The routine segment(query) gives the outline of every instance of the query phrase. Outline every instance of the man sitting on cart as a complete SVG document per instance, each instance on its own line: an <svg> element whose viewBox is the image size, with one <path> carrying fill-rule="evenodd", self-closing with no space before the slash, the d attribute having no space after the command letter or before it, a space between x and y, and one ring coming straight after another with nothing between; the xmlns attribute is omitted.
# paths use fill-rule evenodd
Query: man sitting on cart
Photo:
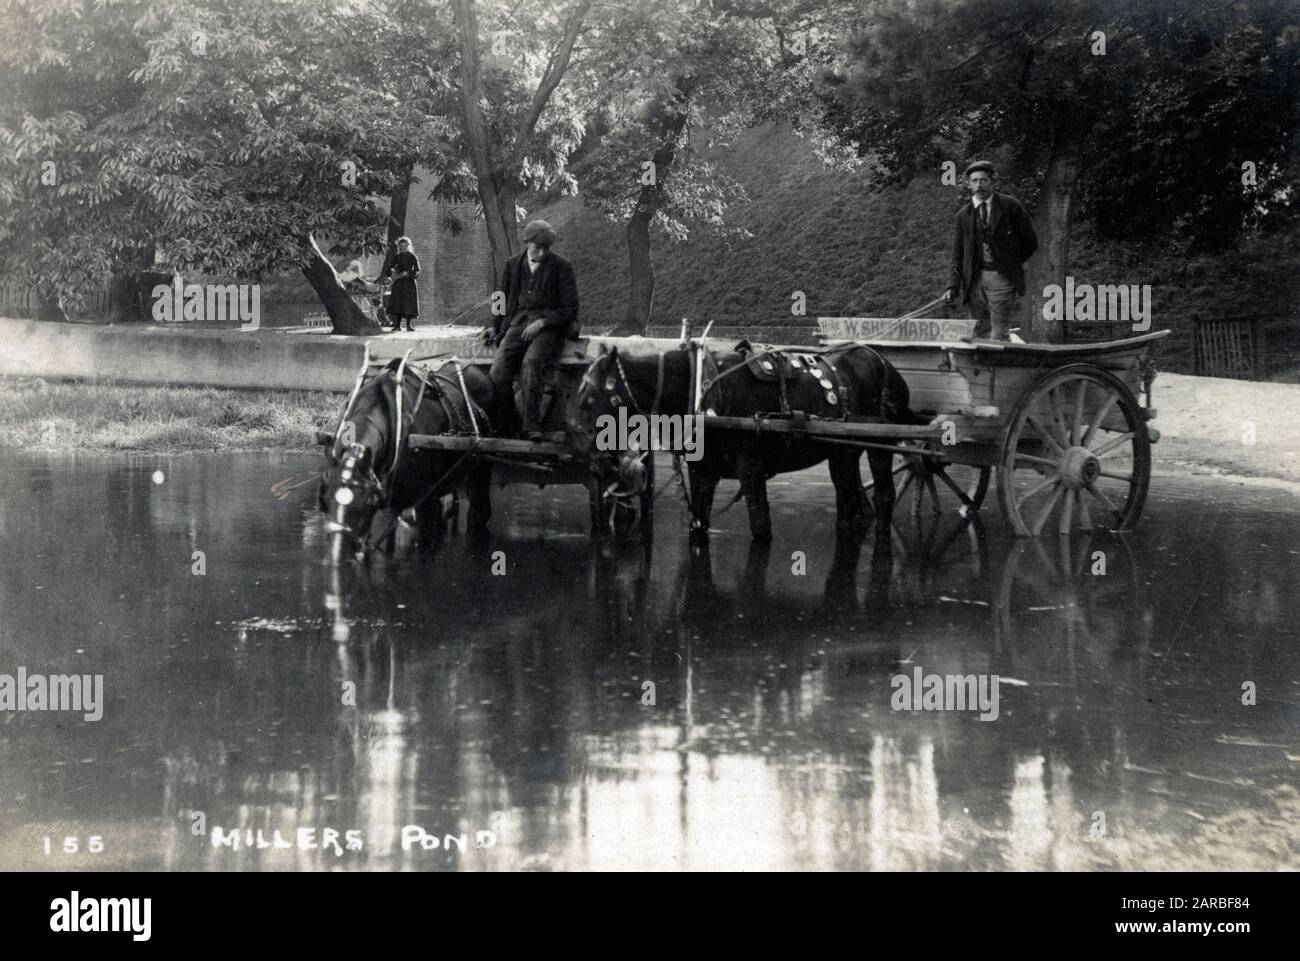
<svg viewBox="0 0 1300 961"><path fill-rule="evenodd" d="M1030 217L1016 198L992 190L997 171L989 161L975 161L964 170L972 193L971 203L963 205L956 218L951 269L944 301L951 303L955 300L968 306L969 318L977 320L974 337L1009 340L1011 324L1017 312L1018 298L1025 290L1024 264L1037 249L1038 241Z"/></svg>
<svg viewBox="0 0 1300 961"><path fill-rule="evenodd" d="M519 377L523 403L522 434L531 440L541 441L540 408L544 379L561 352L564 340L578 337L578 292L572 264L549 249L557 237L553 227L544 220L529 221L524 230L525 251L506 262L500 284L505 296L505 313L483 332L486 340L498 348L490 373L495 392L494 422L503 436L513 433L517 422L513 393L514 380Z"/></svg>

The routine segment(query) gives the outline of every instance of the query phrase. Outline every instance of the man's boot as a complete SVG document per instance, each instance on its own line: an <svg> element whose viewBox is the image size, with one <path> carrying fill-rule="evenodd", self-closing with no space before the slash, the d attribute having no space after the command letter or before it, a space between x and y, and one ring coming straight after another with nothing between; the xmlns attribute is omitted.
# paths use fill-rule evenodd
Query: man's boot
<svg viewBox="0 0 1300 961"><path fill-rule="evenodd" d="M523 436L533 442L539 442L543 440L544 436L540 428L539 406L540 402L539 392L536 388L535 378L529 378L531 389L523 391L522 403L523 409Z"/></svg>

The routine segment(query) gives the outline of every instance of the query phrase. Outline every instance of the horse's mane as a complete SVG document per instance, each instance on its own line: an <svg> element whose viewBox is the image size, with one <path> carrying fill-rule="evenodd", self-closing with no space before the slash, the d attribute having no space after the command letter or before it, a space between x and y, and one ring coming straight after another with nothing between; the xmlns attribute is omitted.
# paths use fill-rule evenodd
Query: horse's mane
<svg viewBox="0 0 1300 961"><path fill-rule="evenodd" d="M380 472L384 470L391 453L387 450L391 434L391 427L396 415L396 379L394 375L401 362L399 357L366 375L346 418L353 423L356 442L368 449L372 468ZM403 380L417 373L408 367Z"/></svg>

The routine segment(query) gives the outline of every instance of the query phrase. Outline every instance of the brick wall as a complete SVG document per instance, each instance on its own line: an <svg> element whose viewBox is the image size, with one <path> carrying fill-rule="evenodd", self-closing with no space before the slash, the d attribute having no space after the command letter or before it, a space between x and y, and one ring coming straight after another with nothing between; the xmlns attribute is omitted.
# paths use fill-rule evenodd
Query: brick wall
<svg viewBox="0 0 1300 961"><path fill-rule="evenodd" d="M476 205L436 203L429 199L427 185L434 179L427 171L417 170L422 182L413 185L408 202L405 233L410 237L421 266L421 274L417 281L421 318L427 323L449 323L459 313L486 299L492 288L490 247L484 222L476 217ZM461 230L457 235L444 226L449 214L460 222Z"/></svg>

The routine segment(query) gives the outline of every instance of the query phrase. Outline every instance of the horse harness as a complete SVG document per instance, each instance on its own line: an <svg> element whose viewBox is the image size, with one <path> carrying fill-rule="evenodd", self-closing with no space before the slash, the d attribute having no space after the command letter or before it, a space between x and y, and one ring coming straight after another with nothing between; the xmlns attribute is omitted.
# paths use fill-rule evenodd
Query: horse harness
<svg viewBox="0 0 1300 961"><path fill-rule="evenodd" d="M717 385L725 378L745 368L758 380L778 383L780 398L780 413L784 416L794 415L790 400L789 382L804 376L812 378L823 392L826 403L840 410L839 419L847 419L854 410L853 385L838 369L836 361L848 351L861 348L868 351L880 362L882 371L879 412L884 415L888 387L887 368L879 354L871 348L860 345L847 345L818 350L804 351L778 348L767 345L752 345L742 340L735 350L742 358L732 366L711 376L706 371L700 404L704 408L711 392L715 394L716 408L725 410L725 392ZM717 363L710 354L708 361L717 372Z"/></svg>
<svg viewBox="0 0 1300 961"><path fill-rule="evenodd" d="M623 367L620 357L616 351L613 356L618 374L620 380L627 391L631 405L637 413L643 415L657 413L665 382L665 375L666 355L661 350L658 355L656 388L649 412L643 410L636 399L634 391ZM612 400L621 402L621 398L611 380L606 386Z"/></svg>
<svg viewBox="0 0 1300 961"><path fill-rule="evenodd" d="M418 366L402 364L393 372L395 413L401 415L395 417L394 446L393 458L381 478L372 462L366 465L367 476L363 479L367 487L382 492L384 508L391 503L394 492L390 481L397 471L404 445L402 436L408 420L413 424L427 388L431 388L446 416L453 433L472 434L476 437L481 436L476 411L486 424L488 418L477 406L470 395L464 380L463 366L455 361L458 382L438 371L428 372ZM401 411L400 393L405 385L397 378L408 370L416 375L420 382L415 401L409 412ZM459 415L455 404L438 381L449 384L454 391L459 390L465 406L465 416ZM346 421L359 395L359 388L351 396L342 416L341 423ZM342 458L345 452L340 451L337 457ZM355 462L350 469L357 470Z"/></svg>

